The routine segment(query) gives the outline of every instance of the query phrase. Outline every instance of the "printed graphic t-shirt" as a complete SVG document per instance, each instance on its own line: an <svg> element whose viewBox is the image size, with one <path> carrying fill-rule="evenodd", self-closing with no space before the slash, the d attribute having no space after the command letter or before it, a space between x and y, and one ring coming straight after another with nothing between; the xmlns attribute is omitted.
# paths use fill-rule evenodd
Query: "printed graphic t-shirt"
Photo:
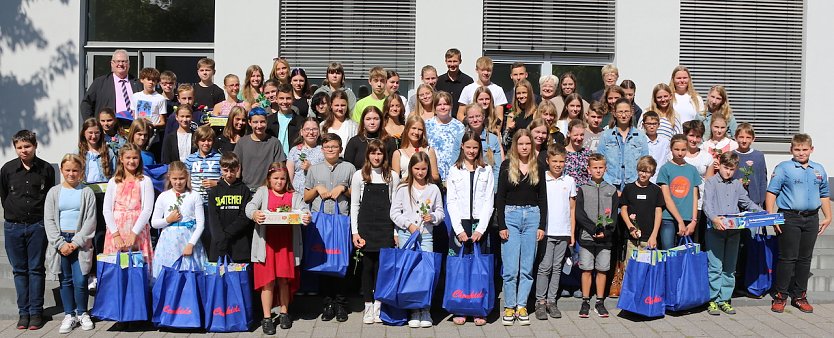
<svg viewBox="0 0 834 338"><path fill-rule="evenodd" d="M696 168L690 164L678 165L671 161L662 166L657 178L657 185L661 186L667 185L670 191L671 197L675 204L683 220L691 220L693 209L693 188L701 184L701 178ZM674 220L668 209L663 210L663 220Z"/></svg>

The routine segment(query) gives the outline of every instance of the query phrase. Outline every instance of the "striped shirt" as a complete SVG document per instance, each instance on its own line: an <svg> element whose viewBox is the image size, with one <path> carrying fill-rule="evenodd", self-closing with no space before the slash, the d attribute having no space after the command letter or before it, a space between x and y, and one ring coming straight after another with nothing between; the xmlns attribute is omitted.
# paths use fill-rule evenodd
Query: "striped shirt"
<svg viewBox="0 0 834 338"><path fill-rule="evenodd" d="M208 190L202 186L202 179L219 180L221 175L220 162L221 154L213 149L206 157L200 156L199 151L191 154L186 158L185 164L190 172L192 187L193 191L199 193L203 200L205 206L208 202Z"/></svg>

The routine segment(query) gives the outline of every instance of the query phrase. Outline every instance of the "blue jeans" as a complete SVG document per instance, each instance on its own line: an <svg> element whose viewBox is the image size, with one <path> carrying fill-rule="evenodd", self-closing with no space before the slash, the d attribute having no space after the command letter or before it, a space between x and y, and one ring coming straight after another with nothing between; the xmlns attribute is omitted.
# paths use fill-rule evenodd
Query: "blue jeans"
<svg viewBox="0 0 834 338"><path fill-rule="evenodd" d="M676 237L678 230L678 223L674 220L669 220L663 219L660 226L659 231L659 241L658 245L659 249L663 250L667 250L676 246Z"/></svg>
<svg viewBox="0 0 834 338"><path fill-rule="evenodd" d="M508 239L502 241L501 252L503 263L503 269L502 276L503 280L504 304L506 308L525 307L531 289L533 280L533 264L536 256L537 244L536 238L540 217L540 209L536 206L514 206L510 205L505 207L505 223L509 234Z"/></svg>
<svg viewBox="0 0 834 338"><path fill-rule="evenodd" d="M741 234L740 230L729 230L721 231L710 228L708 228L705 235L708 258L710 293L710 300L719 303L724 303L730 301L735 285L735 273Z"/></svg>
<svg viewBox="0 0 834 338"><path fill-rule="evenodd" d="M5 222L4 226L5 246L13 271L15 287L17 294L17 303L20 315L41 315L43 311L45 284L45 268L44 264L47 241L43 221L31 224Z"/></svg>
<svg viewBox="0 0 834 338"><path fill-rule="evenodd" d="M422 251L434 252L433 238L433 234L430 232L426 233L420 233L417 239L417 243L419 244ZM397 229L398 241L398 247L402 248L412 234L405 230ZM437 230L436 228L431 230Z"/></svg>
<svg viewBox="0 0 834 338"><path fill-rule="evenodd" d="M86 312L88 303L87 276L82 273L78 257L78 250L76 250L68 256L61 256L61 272L59 276L60 284L60 292L65 314L73 314L80 315ZM61 232L61 236L69 243L74 235L73 233L69 233Z"/></svg>

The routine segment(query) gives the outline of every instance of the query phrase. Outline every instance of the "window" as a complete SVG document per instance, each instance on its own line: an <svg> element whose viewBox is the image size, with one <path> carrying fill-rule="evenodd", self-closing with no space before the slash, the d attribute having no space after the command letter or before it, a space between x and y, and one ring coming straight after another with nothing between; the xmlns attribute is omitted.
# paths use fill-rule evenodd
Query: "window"
<svg viewBox="0 0 834 338"><path fill-rule="evenodd" d="M345 75L348 80L362 79L367 86L367 73L374 65L398 71L402 80L414 78L415 30L415 22L416 0L395 1L387 0L343 1L281 0L279 7L279 51L281 56L289 60L293 67L301 67L305 69L309 77L316 80L325 78L327 65L332 62L340 62L345 68ZM400 92L405 92L406 86L402 86Z"/></svg>
<svg viewBox="0 0 834 338"><path fill-rule="evenodd" d="M725 85L736 119L740 122L750 122L755 126L758 140L782 142L787 140L794 134L800 132L804 11L804 2L800 0L786 0L764 1L746 0L729 2L718 0L681 0L681 40L680 61L690 69L697 89L704 99L711 85L720 84Z"/></svg>
<svg viewBox="0 0 834 338"><path fill-rule="evenodd" d="M151 42L214 42L215 12L214 0L89 0L87 16L88 23L87 30L87 41Z"/></svg>

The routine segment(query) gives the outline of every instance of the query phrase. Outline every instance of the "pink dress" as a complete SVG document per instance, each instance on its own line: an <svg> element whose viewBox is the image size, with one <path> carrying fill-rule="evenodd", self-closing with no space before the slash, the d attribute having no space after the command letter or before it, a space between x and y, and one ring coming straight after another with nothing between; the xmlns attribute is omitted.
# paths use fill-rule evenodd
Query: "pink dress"
<svg viewBox="0 0 834 338"><path fill-rule="evenodd" d="M114 200L113 211L113 216L118 227L120 235L124 239L131 231L141 211L142 206L140 186L140 182L123 182L116 185L117 189ZM150 239L149 226L146 224L140 234L136 236L134 243L133 250L141 251L145 259L146 264L150 269L153 252ZM115 246L112 235L108 229L105 234L105 239L103 253L107 254L119 252L121 250ZM152 201L146 201L146 203L152 203Z"/></svg>
<svg viewBox="0 0 834 338"><path fill-rule="evenodd" d="M232 108L236 106L244 107L245 106L245 102L241 102L233 103L225 100L221 102L220 103L219 111L213 113L214 116L223 117L228 117L229 114Z"/></svg>

